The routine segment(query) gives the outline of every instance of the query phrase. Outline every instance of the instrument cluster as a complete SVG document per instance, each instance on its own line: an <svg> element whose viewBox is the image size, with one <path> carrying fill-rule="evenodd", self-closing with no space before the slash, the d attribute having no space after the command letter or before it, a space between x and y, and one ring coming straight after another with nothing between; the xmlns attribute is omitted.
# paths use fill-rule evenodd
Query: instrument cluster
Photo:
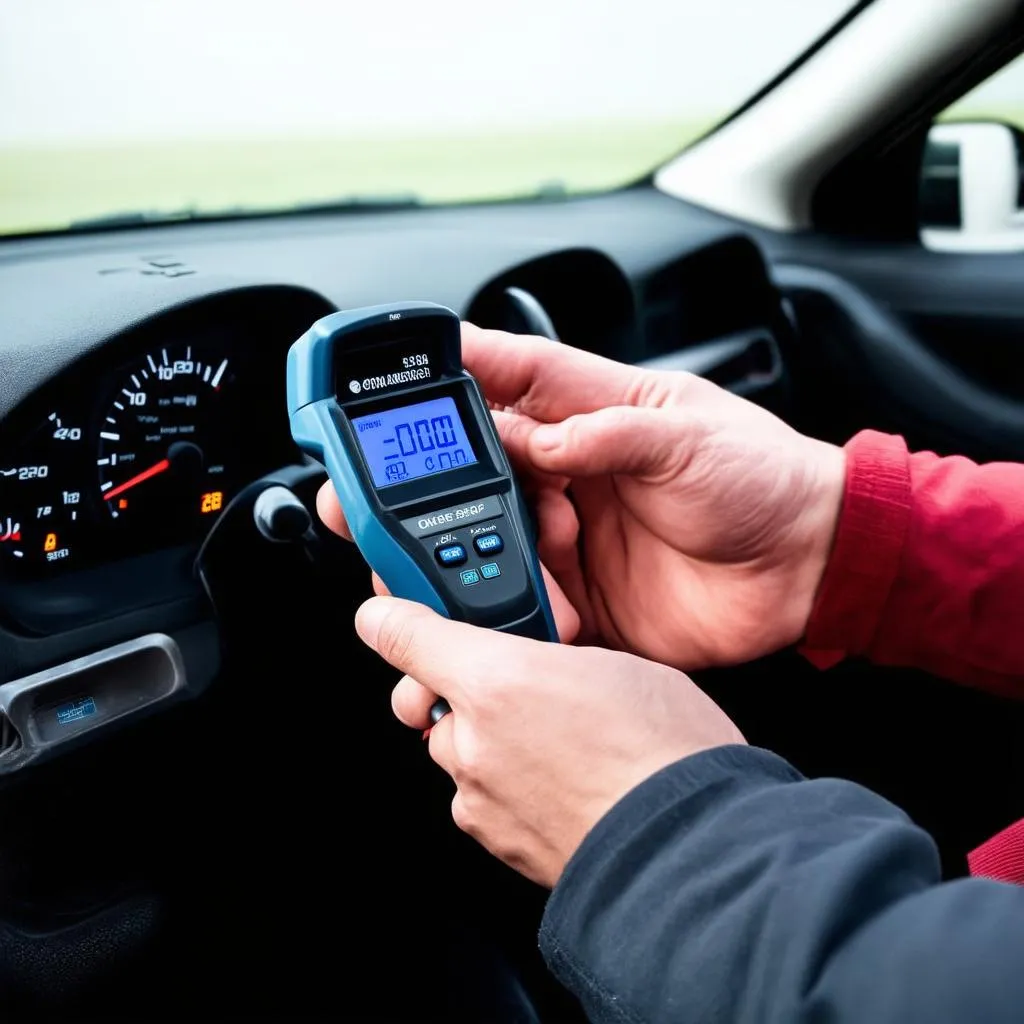
<svg viewBox="0 0 1024 1024"><path fill-rule="evenodd" d="M172 315L111 342L61 372L3 422L0 444L0 582L42 581L130 556L199 542L239 490L257 477L300 458L288 431L285 395L285 357L288 345L309 322L303 315L275 326L269 313L248 324L191 313Z"/></svg>
<svg viewBox="0 0 1024 1024"><path fill-rule="evenodd" d="M73 378L21 444L13 446L0 461L0 554L5 573L31 577L92 562L113 546L128 551L161 546L195 536L221 512L239 480L238 384L230 355L222 350L194 352L191 344L184 342L147 352L122 367L94 391L83 381L76 387Z"/></svg>

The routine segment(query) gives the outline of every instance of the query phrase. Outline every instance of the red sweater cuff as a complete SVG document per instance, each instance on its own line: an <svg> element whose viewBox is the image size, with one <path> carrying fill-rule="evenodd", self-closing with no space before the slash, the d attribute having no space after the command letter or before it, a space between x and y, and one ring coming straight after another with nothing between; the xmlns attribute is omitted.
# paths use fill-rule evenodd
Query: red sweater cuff
<svg viewBox="0 0 1024 1024"><path fill-rule="evenodd" d="M828 668L849 656L866 652L874 635L899 567L910 518L912 503L909 457L903 438L865 430L854 437L845 447L847 458L846 487L833 549L812 610L801 652L818 668Z"/></svg>

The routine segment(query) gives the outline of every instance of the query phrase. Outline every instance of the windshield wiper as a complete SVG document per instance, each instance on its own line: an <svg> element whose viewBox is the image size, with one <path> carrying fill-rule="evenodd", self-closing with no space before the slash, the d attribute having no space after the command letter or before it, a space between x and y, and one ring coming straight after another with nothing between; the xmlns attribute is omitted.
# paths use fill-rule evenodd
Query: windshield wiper
<svg viewBox="0 0 1024 1024"><path fill-rule="evenodd" d="M296 215L311 215L327 213L383 212L416 208L423 204L413 192L412 193L353 195L319 201L293 204L286 207L236 207L208 209L190 207L174 210L146 210L120 211L96 217L72 221L65 230L69 232L107 230L185 222L216 221Z"/></svg>

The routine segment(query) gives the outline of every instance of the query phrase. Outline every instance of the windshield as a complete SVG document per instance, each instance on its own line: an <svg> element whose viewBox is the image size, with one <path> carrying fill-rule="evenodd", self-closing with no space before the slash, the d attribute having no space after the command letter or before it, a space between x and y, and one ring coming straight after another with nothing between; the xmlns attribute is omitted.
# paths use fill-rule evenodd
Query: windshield
<svg viewBox="0 0 1024 1024"><path fill-rule="evenodd" d="M0 234L55 230L106 220L111 224L292 209L323 204L444 203L605 190L636 180L715 124L782 69L850 7L851 0L524 0L509 5L465 0L45 0L3 0L0 72Z"/></svg>

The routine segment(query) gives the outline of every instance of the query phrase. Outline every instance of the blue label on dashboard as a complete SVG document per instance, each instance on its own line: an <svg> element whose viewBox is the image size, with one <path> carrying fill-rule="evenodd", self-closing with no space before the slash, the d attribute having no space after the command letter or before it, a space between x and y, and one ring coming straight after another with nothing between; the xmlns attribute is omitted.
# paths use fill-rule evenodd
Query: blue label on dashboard
<svg viewBox="0 0 1024 1024"><path fill-rule="evenodd" d="M67 704L57 708L56 713L58 724L64 725L71 724L93 715L98 711L94 699L90 697L86 697L72 703Z"/></svg>

